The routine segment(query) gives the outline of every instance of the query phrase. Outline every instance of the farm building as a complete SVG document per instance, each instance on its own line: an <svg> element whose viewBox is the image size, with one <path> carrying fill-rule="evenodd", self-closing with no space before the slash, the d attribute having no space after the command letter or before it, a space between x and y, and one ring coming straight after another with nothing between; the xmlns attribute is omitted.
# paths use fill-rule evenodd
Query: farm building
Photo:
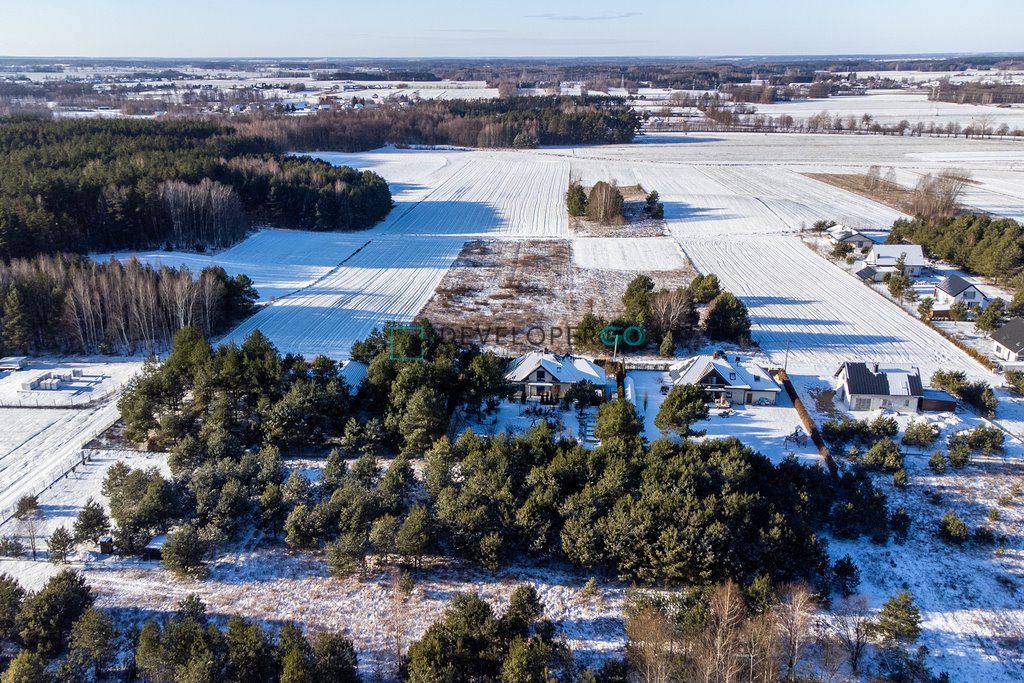
<svg viewBox="0 0 1024 683"><path fill-rule="evenodd" d="M674 365L669 370L674 385L695 384L701 386L710 397L717 400L723 398L733 404L751 404L774 405L781 388L764 369L749 360L744 360L739 356L728 356L720 353L713 355L701 355Z"/></svg>
<svg viewBox="0 0 1024 683"><path fill-rule="evenodd" d="M996 331L991 334L994 354L1002 360L1013 363L1020 362L1024 356L1024 319L1018 318L1012 318Z"/></svg>
<svg viewBox="0 0 1024 683"><path fill-rule="evenodd" d="M934 310L946 310L955 303L962 303L969 307L977 305L984 309L989 303L988 297L984 295L978 287L957 275L951 275L942 279L934 288L933 297L935 301Z"/></svg>
<svg viewBox="0 0 1024 683"><path fill-rule="evenodd" d="M546 351L533 351L516 359L506 377L520 398L527 400L556 401L574 384L584 381L590 381L602 395L607 381L604 370L588 359L567 354L561 355Z"/></svg>
<svg viewBox="0 0 1024 683"><path fill-rule="evenodd" d="M904 412L918 412L924 391L919 370L915 367L886 366L882 367L876 363L870 365L863 362L845 362L834 375L838 379L836 392L850 411L868 411L884 408Z"/></svg>
<svg viewBox="0 0 1024 683"><path fill-rule="evenodd" d="M148 561L161 561L163 550L168 538L168 534L161 534L151 539L144 548L142 552L142 559Z"/></svg>
<svg viewBox="0 0 1024 683"><path fill-rule="evenodd" d="M898 260L903 256L905 272L908 276L915 277L919 276L927 263L920 245L901 244L899 245L876 245L872 246L863 264L873 269L876 281L881 281L885 274L895 272Z"/></svg>
<svg viewBox="0 0 1024 683"><path fill-rule="evenodd" d="M836 225L829 229L828 233L830 241L835 244L844 243L851 244L857 249L862 249L870 247L874 245L874 241L858 231L843 225Z"/></svg>

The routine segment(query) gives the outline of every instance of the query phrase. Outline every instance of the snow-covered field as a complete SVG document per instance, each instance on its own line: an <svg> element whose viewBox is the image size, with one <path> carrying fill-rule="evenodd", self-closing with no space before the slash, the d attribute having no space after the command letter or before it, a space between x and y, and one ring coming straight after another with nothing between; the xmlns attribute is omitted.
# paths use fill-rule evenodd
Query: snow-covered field
<svg viewBox="0 0 1024 683"><path fill-rule="evenodd" d="M73 397L78 405L88 402L88 407L67 408L53 407L0 407L0 522L9 518L19 498L40 493L81 459L81 447L117 420L116 391L142 365L136 360L98 361L94 359L32 359L28 369L15 373L4 373L0 380L0 396L4 405L45 406L54 401L58 405L70 405ZM20 391L21 383L45 370L71 368L82 369L83 376L65 390L24 393ZM95 402L91 401L93 391L97 392Z"/></svg>
<svg viewBox="0 0 1024 683"><path fill-rule="evenodd" d="M855 117L859 120L864 113L871 114L873 121L883 125L897 124L903 119L913 124L919 122L944 126L948 123L958 123L964 127L971 125L982 116L989 117L988 125L995 129L1005 122L1011 129L1024 126L1024 107L1003 107L961 104L928 100L928 95L926 91L873 90L864 95L837 96L824 99L813 99L755 105L759 114L775 116L786 114L802 119L826 111L832 116Z"/></svg>
<svg viewBox="0 0 1024 683"><path fill-rule="evenodd" d="M572 241L573 260L579 268L632 271L663 271L676 270L685 266L685 260L678 246L673 240L666 238L641 238L629 239L607 238L577 238Z"/></svg>

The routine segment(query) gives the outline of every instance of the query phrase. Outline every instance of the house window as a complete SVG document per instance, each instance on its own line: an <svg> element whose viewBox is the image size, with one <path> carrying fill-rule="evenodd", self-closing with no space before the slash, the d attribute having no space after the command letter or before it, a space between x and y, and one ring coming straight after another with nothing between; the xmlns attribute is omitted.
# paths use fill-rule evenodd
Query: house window
<svg viewBox="0 0 1024 683"><path fill-rule="evenodd" d="M544 370L540 368L537 372L536 377L538 381L542 381L546 379L546 375Z"/></svg>
<svg viewBox="0 0 1024 683"><path fill-rule="evenodd" d="M729 379L730 381L734 381L736 378L736 373L732 372L730 372L729 375Z"/></svg>
<svg viewBox="0 0 1024 683"><path fill-rule="evenodd" d="M888 399L883 399L882 402L882 406L885 407L891 407L894 405L893 404L892 400Z"/></svg>
<svg viewBox="0 0 1024 683"><path fill-rule="evenodd" d="M975 292L970 290L963 292L963 298L966 299L974 299L975 297Z"/></svg>
<svg viewBox="0 0 1024 683"><path fill-rule="evenodd" d="M854 400L853 410L866 410L870 409L870 399L866 398L859 397Z"/></svg>

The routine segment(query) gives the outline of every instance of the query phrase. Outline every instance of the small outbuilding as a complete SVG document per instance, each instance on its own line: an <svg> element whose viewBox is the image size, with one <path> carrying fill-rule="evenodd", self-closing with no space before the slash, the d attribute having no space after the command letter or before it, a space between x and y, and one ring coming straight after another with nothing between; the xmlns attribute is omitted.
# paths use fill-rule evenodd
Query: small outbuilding
<svg viewBox="0 0 1024 683"><path fill-rule="evenodd" d="M168 539L168 534L162 534L151 539L144 548L142 554L142 559L146 561L162 561L162 550Z"/></svg>

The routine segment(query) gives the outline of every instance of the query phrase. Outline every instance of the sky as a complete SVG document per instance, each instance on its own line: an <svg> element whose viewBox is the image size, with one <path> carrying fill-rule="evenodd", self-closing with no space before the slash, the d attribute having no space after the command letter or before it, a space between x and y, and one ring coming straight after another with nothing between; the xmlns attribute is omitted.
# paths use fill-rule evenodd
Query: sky
<svg viewBox="0 0 1024 683"><path fill-rule="evenodd" d="M156 57L535 57L893 54L969 52L1024 52L1024 3L1019 0L860 0L853 2L798 0L648 0L644 2L555 0L460 0L275 0L0 0L0 56Z"/></svg>

